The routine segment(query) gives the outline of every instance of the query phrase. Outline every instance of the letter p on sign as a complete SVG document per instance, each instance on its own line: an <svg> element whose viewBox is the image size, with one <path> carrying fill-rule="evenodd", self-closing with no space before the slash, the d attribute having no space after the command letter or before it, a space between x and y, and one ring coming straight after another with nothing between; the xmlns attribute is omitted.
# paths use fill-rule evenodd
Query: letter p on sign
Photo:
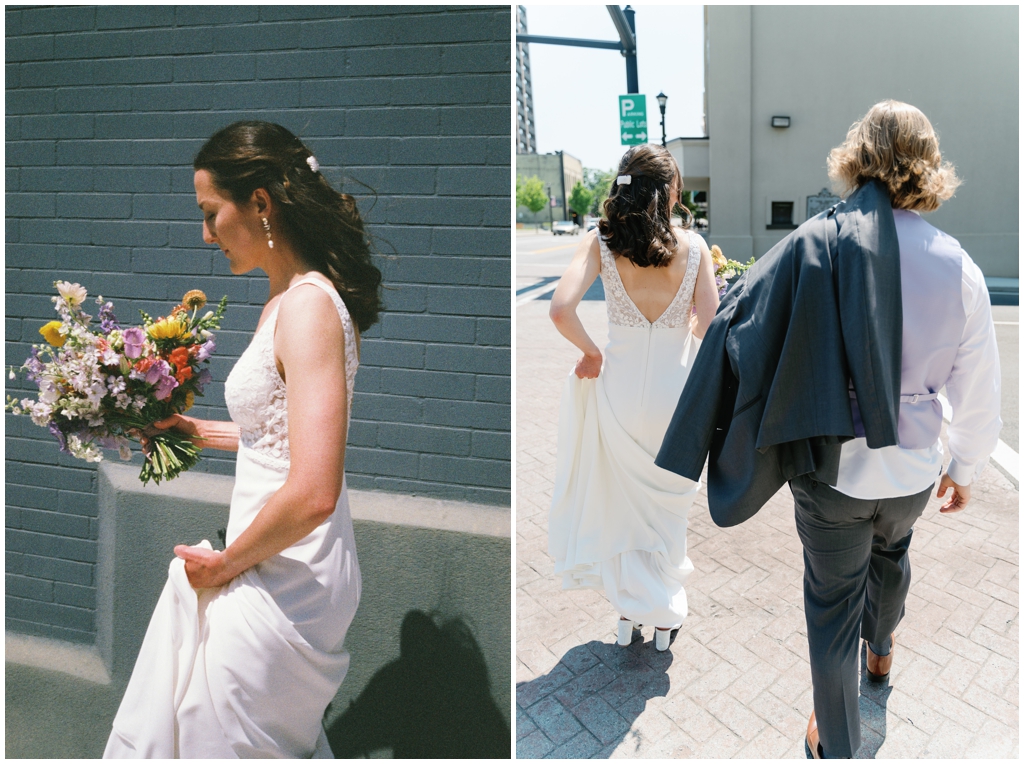
<svg viewBox="0 0 1024 764"><path fill-rule="evenodd" d="M625 117L627 113L633 110L635 105L634 101L632 99L620 98L621 117Z"/></svg>

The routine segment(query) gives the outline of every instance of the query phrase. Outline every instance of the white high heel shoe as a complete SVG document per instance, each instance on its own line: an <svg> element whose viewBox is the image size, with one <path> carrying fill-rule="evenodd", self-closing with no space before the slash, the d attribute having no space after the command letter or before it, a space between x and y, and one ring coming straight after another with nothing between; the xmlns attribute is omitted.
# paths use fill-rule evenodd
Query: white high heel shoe
<svg viewBox="0 0 1024 764"><path fill-rule="evenodd" d="M670 641L671 629L665 629L655 628L655 646L657 651L664 651L668 649Z"/></svg>
<svg viewBox="0 0 1024 764"><path fill-rule="evenodd" d="M620 618L618 622L618 636L617 643L621 646L627 646L631 644L632 638L632 633L634 626L633 621L629 620L625 620Z"/></svg>

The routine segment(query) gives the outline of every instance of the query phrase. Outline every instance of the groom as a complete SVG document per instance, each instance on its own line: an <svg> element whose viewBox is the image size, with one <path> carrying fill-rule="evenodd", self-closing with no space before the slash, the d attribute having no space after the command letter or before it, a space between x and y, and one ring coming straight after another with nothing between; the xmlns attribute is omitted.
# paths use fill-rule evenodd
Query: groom
<svg viewBox="0 0 1024 764"><path fill-rule="evenodd" d="M902 618L910 581L909 549L915 520L922 514L943 464L939 391L944 388L954 411L947 438L952 457L936 495L953 494L939 512L960 512L970 500L970 488L995 448L1000 427L998 355L984 276L956 241L924 221L918 213L934 211L960 184L951 166L942 162L935 133L925 115L909 104L888 101L876 104L829 156L829 176L853 192L846 201L811 219L765 254L726 295L705 337L690 377L679 402L655 463L697 481L707 457L710 515L720 527L744 522L788 481L794 497L796 524L804 549L804 599L814 703L806 739L813 758L851 758L861 744L858 700L860 639L866 640L867 671L873 680L886 680L894 659L894 630Z"/></svg>

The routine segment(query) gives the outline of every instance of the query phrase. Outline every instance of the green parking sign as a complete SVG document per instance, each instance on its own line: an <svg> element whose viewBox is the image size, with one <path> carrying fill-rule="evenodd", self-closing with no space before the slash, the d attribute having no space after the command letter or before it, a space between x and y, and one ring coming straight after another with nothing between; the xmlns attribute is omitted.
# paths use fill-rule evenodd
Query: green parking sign
<svg viewBox="0 0 1024 764"><path fill-rule="evenodd" d="M639 94L619 95L620 136L622 145L634 145L646 143L648 139L646 109L646 96Z"/></svg>

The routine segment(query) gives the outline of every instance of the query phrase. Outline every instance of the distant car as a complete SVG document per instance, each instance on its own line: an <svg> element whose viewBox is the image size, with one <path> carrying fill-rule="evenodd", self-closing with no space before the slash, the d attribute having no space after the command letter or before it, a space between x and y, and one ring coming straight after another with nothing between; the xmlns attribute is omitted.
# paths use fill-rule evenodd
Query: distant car
<svg viewBox="0 0 1024 764"><path fill-rule="evenodd" d="M553 224L552 231L554 235L571 234L575 234L579 232L579 226L571 221L555 221Z"/></svg>
<svg viewBox="0 0 1024 764"><path fill-rule="evenodd" d="M597 228L599 222L599 218L594 218L589 221L586 227L586 229L588 232Z"/></svg>

